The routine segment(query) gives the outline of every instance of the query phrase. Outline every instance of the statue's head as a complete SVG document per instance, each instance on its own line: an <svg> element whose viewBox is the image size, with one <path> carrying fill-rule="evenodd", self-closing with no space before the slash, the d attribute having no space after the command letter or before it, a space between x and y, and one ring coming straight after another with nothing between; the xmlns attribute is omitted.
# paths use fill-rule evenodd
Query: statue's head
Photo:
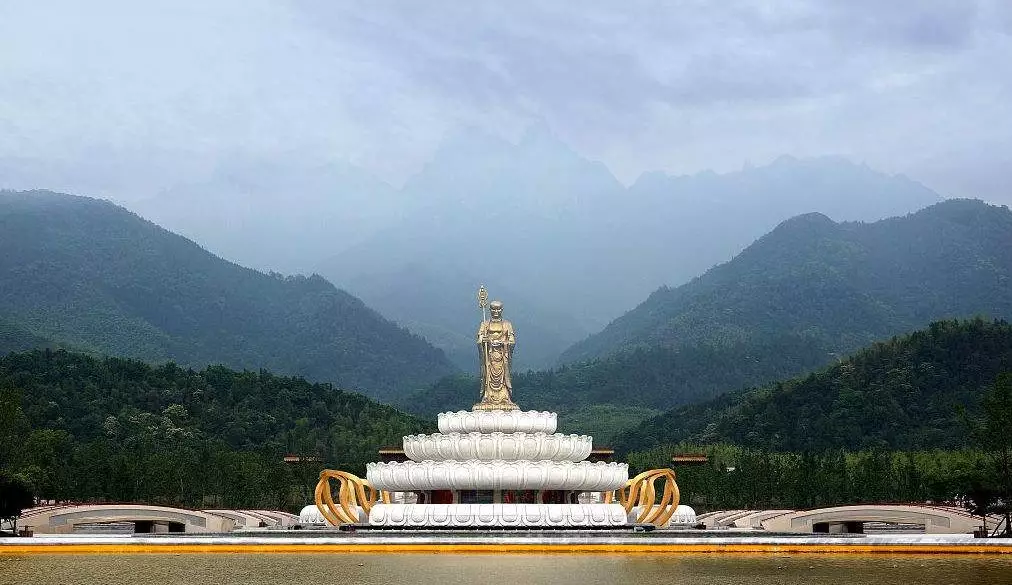
<svg viewBox="0 0 1012 585"><path fill-rule="evenodd" d="M499 319L502 317L503 307L503 303L497 300L493 300L489 305L490 312L492 319Z"/></svg>

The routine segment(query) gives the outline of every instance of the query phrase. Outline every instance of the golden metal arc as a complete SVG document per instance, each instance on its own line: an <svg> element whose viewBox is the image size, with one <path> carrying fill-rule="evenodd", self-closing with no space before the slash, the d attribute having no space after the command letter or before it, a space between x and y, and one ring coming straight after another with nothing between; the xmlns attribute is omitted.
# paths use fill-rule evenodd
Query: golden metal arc
<svg viewBox="0 0 1012 585"><path fill-rule="evenodd" d="M674 471L667 468L644 471L628 481L624 487L617 491L620 503L624 506L627 513L631 513L635 507L639 506L639 513L636 519L636 523L646 523L653 524L659 527L666 525L674 514L680 502L680 492L677 485ZM664 486L660 501L657 503L655 482L660 479L664 479ZM609 494L605 494L605 501L610 503L612 499Z"/></svg>
<svg viewBox="0 0 1012 585"><path fill-rule="evenodd" d="M359 522L359 506L367 515L378 500L390 504L389 492L376 490L368 481L350 473L330 469L322 471L315 492L316 505L321 514L328 523L333 526L338 526L342 524L351 524ZM338 484L338 502L334 501L331 488L331 480L336 480Z"/></svg>

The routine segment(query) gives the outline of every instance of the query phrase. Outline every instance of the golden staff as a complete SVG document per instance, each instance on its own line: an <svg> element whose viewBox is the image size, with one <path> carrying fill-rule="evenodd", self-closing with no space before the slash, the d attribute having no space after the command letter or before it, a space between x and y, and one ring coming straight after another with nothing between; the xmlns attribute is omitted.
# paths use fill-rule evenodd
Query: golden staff
<svg viewBox="0 0 1012 585"><path fill-rule="evenodd" d="M487 320L485 310L488 305L488 293L484 285L481 284L477 294L478 304L482 311L482 320L483 322Z"/></svg>
<svg viewBox="0 0 1012 585"><path fill-rule="evenodd" d="M478 304L482 312L482 325L487 321L486 314L486 308L488 305L488 293L483 283L481 284L478 291L477 296ZM484 351L484 346L480 344L481 350L479 357L479 369L482 380L479 386L479 402L483 400L484 396L484 387L485 365L486 357ZM479 342L480 340L480 328L479 329Z"/></svg>

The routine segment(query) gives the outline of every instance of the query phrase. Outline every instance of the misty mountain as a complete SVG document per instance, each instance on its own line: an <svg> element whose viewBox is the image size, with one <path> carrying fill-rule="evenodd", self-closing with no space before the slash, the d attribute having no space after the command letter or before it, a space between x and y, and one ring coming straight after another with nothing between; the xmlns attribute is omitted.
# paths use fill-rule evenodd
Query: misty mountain
<svg viewBox="0 0 1012 585"><path fill-rule="evenodd" d="M413 314L454 315L461 309L445 300L471 294L478 283L500 283L491 293L510 303L509 293L521 293L512 305L532 312L527 320L547 330L535 330L539 347L527 347L519 357L521 365L535 367L553 362L570 343L605 326L661 285L678 285L728 259L789 216L818 211L838 220L875 220L916 210L939 200L940 196L906 177L885 175L839 158L799 159L784 156L768 165L724 174L706 172L684 177L648 172L627 189L602 164L582 157L543 126L533 126L516 144L469 129L448 135L428 163L398 189L351 165L337 162L321 164L319 156L218 159L203 172L182 179L163 192L130 206L142 215L204 245L214 253L248 266L307 274L316 272L461 360L461 335L470 335L471 324L462 330L459 318L431 318L423 323L405 315L399 296L416 285L409 278L441 279L446 275L466 275L449 279L443 289L413 305Z"/></svg>
<svg viewBox="0 0 1012 585"><path fill-rule="evenodd" d="M310 274L321 259L362 241L384 227L401 219L409 211L397 190L355 166L336 162L327 165L303 163L301 159L230 158L219 162L205 174L189 177L158 194L131 205L132 210L173 231L199 242L217 255L260 269Z"/></svg>
<svg viewBox="0 0 1012 585"><path fill-rule="evenodd" d="M521 305L539 313L535 322L568 338L572 330L596 331L662 284L678 285L732 256L785 218L818 210L839 219L874 220L919 209L941 199L936 193L902 176L888 176L838 158L799 160L784 156L770 165L727 174L703 173L685 178L649 173L626 189L603 166L578 155L543 128L535 127L517 144L472 133L458 133L446 139L430 163L403 187L401 199L410 212L384 229L319 264L318 271L381 311L452 353L456 346L433 334L433 329L470 334L473 324L462 331L456 319L441 319L417 329L391 299L414 286L410 279L423 270L431 279L443 274L469 275L470 283L449 278L444 289L413 309L433 316L454 314L461 309L447 305L445 299L462 298L463 292L450 289L464 285L470 295L479 282L496 282L523 295ZM527 349L528 365L548 363L565 348L546 338L543 348ZM509 304L511 298L490 288L491 293ZM514 320L522 319L519 312L510 311Z"/></svg>
<svg viewBox="0 0 1012 585"><path fill-rule="evenodd" d="M186 239L105 201L46 192L0 192L0 317L14 330L78 349L157 362L172 360L192 367L218 362L233 367L300 375L383 398L421 386L455 370L441 351L387 320L358 300L320 277L287 277L255 271L220 259Z"/></svg>
<svg viewBox="0 0 1012 585"><path fill-rule="evenodd" d="M786 221L729 262L680 287L659 289L639 306L608 326L605 330L572 347L564 356L577 361L549 370L514 376L514 398L526 408L556 409L567 418L603 406L618 410L611 414L604 410L576 431L587 432L614 427L607 418L670 408L714 398L724 393L787 378L819 368L873 342L921 328L936 319L985 315L1003 319L1012 316L1012 211L975 201L952 199L907 216L870 223L836 223L819 214L802 215ZM418 392L402 401L401 406L419 415L472 402L478 382L452 376Z"/></svg>
<svg viewBox="0 0 1012 585"><path fill-rule="evenodd" d="M876 340L920 327L935 319L982 314L997 317L1012 316L1012 213L1005 207L996 207L974 200L949 200L910 215L869 223L852 222L836 223L822 214L806 214L786 221L729 262L678 288L659 288L647 300L594 335L568 349L561 358L566 361L585 360L636 347L759 344L774 335L823 340L835 351L850 351Z"/></svg>
<svg viewBox="0 0 1012 585"><path fill-rule="evenodd" d="M979 409L980 396L1001 372L1012 370L1012 326L1002 321L971 320L935 322L925 329L873 345L833 365L812 374L725 396L711 401L680 407L643 423L618 438L617 448L626 451L687 441L703 445L724 442L772 450L819 451L830 449L893 449L916 450L966 447L970 441L965 422L958 415L962 407L972 415Z"/></svg>
<svg viewBox="0 0 1012 585"><path fill-rule="evenodd" d="M35 348L51 348L55 346L52 342L39 336L34 334L30 331L17 325L6 319L0 317L0 355L27 350Z"/></svg>
<svg viewBox="0 0 1012 585"><path fill-rule="evenodd" d="M729 260L758 238L788 218L807 213L820 213L838 221L872 221L906 214L940 201L938 194L901 175L886 175L839 157L800 159L782 156L768 165L759 167L746 166L739 172L720 174L705 172L690 176L668 176L661 173L645 173L630 188L626 201L630 208L627 219L640 237L638 260L652 266L652 271L663 276L656 284L680 285L717 264Z"/></svg>
<svg viewBox="0 0 1012 585"><path fill-rule="evenodd" d="M481 314L477 304L476 294L478 285L484 283L493 298L505 299L506 317L512 321L521 339L514 355L515 369L542 368L551 366L561 347L567 347L592 333L581 321L565 313L548 311L526 298L522 291L516 291L495 281L481 281L475 276L431 266L406 265L396 272L382 273L363 273L346 282L345 286L361 298L369 298L369 304L391 319L440 347L454 364L466 372L478 372L478 364L475 337Z"/></svg>

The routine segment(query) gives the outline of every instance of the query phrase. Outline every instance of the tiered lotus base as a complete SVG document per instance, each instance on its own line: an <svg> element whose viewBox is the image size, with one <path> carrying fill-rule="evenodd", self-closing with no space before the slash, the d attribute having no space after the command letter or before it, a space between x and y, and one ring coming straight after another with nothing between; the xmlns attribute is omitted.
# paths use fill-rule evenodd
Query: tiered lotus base
<svg viewBox="0 0 1012 585"><path fill-rule="evenodd" d="M378 503L372 507L368 521L374 525L452 527L619 526L627 523L627 515L621 504L579 503L579 494L586 492L610 492L624 486L628 479L628 468L625 464L582 461L591 453L591 436L556 434L556 413L508 411L461 411L440 414L438 420L440 433L429 435L411 435L404 437L404 454L412 461L368 464L367 481L376 489L400 494L404 503Z"/></svg>

